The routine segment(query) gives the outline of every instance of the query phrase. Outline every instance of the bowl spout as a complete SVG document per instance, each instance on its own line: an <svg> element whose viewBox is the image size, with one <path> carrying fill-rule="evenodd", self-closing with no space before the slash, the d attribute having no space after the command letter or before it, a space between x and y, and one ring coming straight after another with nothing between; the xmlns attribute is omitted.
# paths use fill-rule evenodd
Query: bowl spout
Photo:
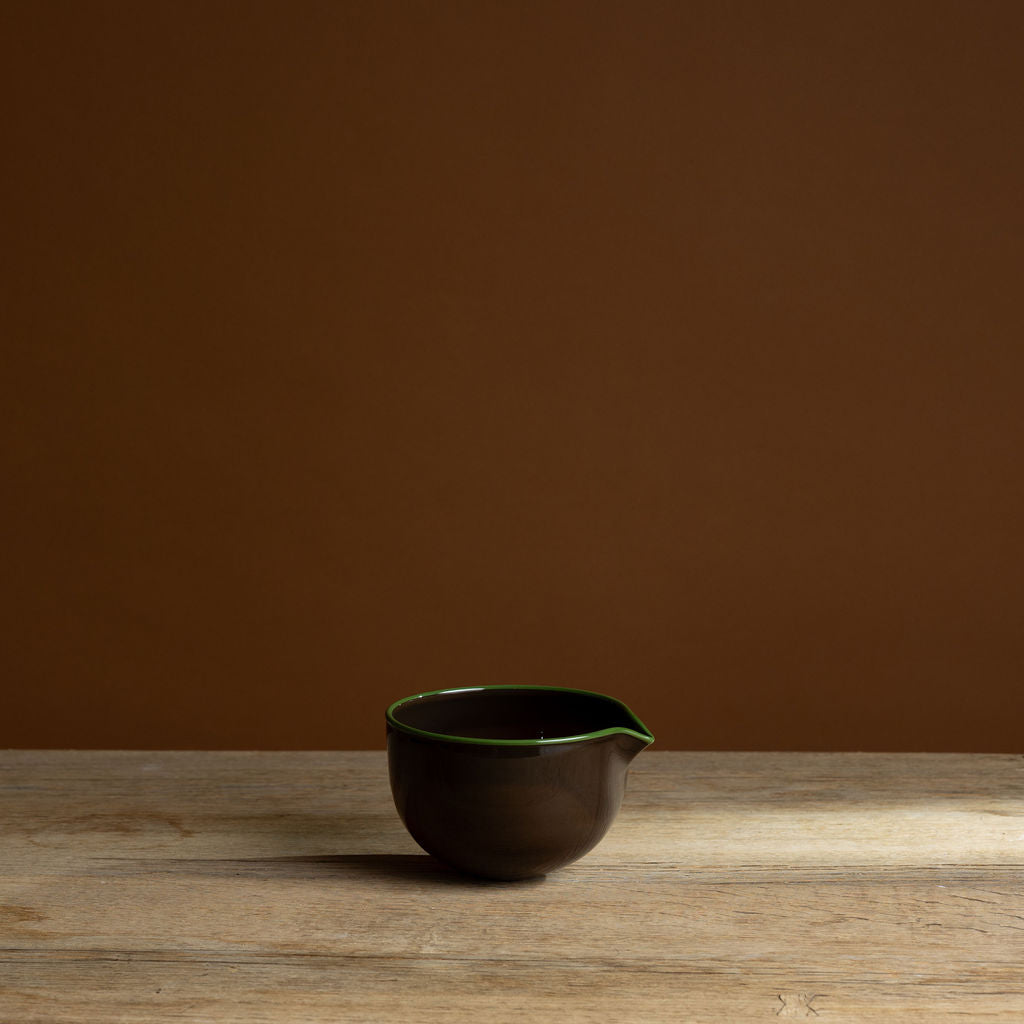
<svg viewBox="0 0 1024 1024"><path fill-rule="evenodd" d="M634 758L654 741L654 737L648 732L629 729L621 729L614 732L614 738L627 763L631 762Z"/></svg>

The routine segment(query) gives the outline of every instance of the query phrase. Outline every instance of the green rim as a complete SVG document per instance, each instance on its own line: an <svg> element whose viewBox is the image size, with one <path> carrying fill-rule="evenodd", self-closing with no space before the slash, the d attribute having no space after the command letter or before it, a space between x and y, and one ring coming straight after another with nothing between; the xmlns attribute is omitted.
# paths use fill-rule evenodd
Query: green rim
<svg viewBox="0 0 1024 1024"><path fill-rule="evenodd" d="M600 738L619 734L632 736L648 745L654 741L653 735L627 705L615 698L597 692L573 688L535 685L486 685L449 688L419 693L399 699L389 706L386 713L387 723L400 732L419 737L450 742L490 746L521 747L550 746ZM614 727L575 735L537 739L487 739L432 732L414 727L398 721L394 716L396 709L412 701L431 696L494 690L547 691L578 694L601 699L617 706L626 712L638 728Z"/></svg>

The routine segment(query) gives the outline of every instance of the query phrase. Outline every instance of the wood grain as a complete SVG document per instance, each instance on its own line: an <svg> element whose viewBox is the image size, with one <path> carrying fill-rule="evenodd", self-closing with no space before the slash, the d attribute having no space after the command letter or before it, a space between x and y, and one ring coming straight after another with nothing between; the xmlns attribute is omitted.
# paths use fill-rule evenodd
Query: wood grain
<svg viewBox="0 0 1024 1024"><path fill-rule="evenodd" d="M603 844L576 865L531 883L485 883L458 876L420 853L392 810L383 753L9 752L0 753L0 1022L288 1021L491 1022L713 1022L797 1018L846 1021L1024 1020L1024 758L1016 755L647 753L635 761L622 814Z"/></svg>

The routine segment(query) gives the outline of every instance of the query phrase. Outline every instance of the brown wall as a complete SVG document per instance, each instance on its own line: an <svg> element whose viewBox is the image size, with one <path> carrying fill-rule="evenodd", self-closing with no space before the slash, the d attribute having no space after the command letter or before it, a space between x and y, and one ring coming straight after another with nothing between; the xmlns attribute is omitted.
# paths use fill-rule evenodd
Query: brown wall
<svg viewBox="0 0 1024 1024"><path fill-rule="evenodd" d="M667 747L1021 750L1024 585L1022 75L1021 3L478 2L176 3L5 3L3 16L4 190L4 698L0 746L378 747L388 700L443 685L524 680L596 688L625 697Z"/></svg>

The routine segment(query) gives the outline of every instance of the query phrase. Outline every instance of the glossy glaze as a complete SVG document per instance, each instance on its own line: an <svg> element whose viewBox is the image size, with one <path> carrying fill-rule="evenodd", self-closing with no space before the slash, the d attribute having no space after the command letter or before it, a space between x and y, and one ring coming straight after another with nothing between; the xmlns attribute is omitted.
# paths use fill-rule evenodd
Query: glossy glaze
<svg viewBox="0 0 1024 1024"><path fill-rule="evenodd" d="M580 858L600 841L616 816L623 797L629 762L654 739L642 724L621 702L591 692L545 687L479 687L418 695L393 704L387 715L389 771L396 806L410 833L426 851L457 869L483 877L508 880L539 876Z"/></svg>

